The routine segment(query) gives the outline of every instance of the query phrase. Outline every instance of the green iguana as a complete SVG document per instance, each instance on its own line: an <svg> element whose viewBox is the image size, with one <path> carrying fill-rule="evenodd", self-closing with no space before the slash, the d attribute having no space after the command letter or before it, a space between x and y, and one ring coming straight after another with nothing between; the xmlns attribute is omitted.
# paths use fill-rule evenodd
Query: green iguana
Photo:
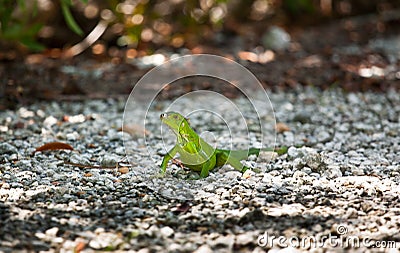
<svg viewBox="0 0 400 253"><path fill-rule="evenodd" d="M194 171L200 172L200 177L204 178L208 176L210 170L222 166L227 163L237 170L243 173L250 168L244 165L239 161L246 159L251 155L255 155L258 156L260 151L273 151L273 149L267 149L251 148L247 150L233 150L215 149L197 134L190 126L187 119L177 112L168 112L160 115L161 121L169 127L173 131L177 138L177 143L164 157L161 166L161 174L165 174L168 163L179 152L182 164ZM279 153L285 153L287 148L285 148L276 151Z"/></svg>

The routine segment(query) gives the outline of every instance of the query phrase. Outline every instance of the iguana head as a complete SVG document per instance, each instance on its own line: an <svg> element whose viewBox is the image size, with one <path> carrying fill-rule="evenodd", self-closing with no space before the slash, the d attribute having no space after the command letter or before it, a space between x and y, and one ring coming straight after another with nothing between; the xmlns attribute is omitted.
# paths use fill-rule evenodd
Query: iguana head
<svg viewBox="0 0 400 253"><path fill-rule="evenodd" d="M189 127L189 124L186 118L180 114L176 112L165 112L167 113L162 113L160 116L161 121L165 124L177 135L179 135L180 130L183 128Z"/></svg>

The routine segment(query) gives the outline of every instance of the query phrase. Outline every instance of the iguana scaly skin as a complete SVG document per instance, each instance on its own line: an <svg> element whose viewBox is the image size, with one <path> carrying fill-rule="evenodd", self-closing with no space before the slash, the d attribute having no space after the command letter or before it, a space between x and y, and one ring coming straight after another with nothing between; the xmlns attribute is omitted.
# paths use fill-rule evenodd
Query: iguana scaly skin
<svg viewBox="0 0 400 253"><path fill-rule="evenodd" d="M179 152L182 164L186 167L194 171L200 172L200 177L203 178L208 176L210 170L222 166L227 163L237 170L241 171L242 173L249 169L239 161L246 159L251 155L258 155L261 150L267 150L271 151L273 149L265 149L251 148L248 150L233 150L215 149L197 134L190 126L187 119L177 112L168 112L160 115L161 121L169 127L173 131L177 138L177 143L164 157L161 166L161 174L165 174L168 163Z"/></svg>

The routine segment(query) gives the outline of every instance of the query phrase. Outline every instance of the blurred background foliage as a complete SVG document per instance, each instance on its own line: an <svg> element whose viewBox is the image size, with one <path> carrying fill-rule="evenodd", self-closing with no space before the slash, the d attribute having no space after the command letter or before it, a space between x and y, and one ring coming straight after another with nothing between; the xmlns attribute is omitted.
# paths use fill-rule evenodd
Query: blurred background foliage
<svg viewBox="0 0 400 253"><path fill-rule="evenodd" d="M26 52L39 51L51 48L57 48L61 51L79 43L83 50L90 46L94 54L113 54L113 49L123 48L132 49L127 51L132 57L141 52L150 53L154 50L161 47L182 48L180 47L192 48L199 44L209 41L218 41L218 36L237 35L251 38L263 32L272 24L283 26L304 26L346 16L370 13L377 13L400 6L399 0L249 0L114 0L16 0L0 0L0 46L3 53L9 49Z"/></svg>

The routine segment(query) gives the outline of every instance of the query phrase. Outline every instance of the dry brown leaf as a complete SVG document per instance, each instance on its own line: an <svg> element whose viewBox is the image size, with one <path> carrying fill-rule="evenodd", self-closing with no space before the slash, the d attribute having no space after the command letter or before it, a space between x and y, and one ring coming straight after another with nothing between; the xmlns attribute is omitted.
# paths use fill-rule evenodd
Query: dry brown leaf
<svg viewBox="0 0 400 253"><path fill-rule="evenodd" d="M238 54L239 58L243 60L246 60L252 62L258 62L258 57L256 53L245 51L240 51Z"/></svg>
<svg viewBox="0 0 400 253"><path fill-rule="evenodd" d="M179 205L178 205L176 210L180 212L184 212L183 213L188 211L191 207L188 203L184 203Z"/></svg>
<svg viewBox="0 0 400 253"><path fill-rule="evenodd" d="M87 193L84 191L79 191L75 193L77 194L75 195L81 196Z"/></svg>
<svg viewBox="0 0 400 253"><path fill-rule="evenodd" d="M90 143L86 146L89 148L95 148L98 146L94 145L96 144Z"/></svg>
<svg viewBox="0 0 400 253"><path fill-rule="evenodd" d="M45 56L42 54L32 54L27 56L26 55L25 62L26 64L31 65L41 64L45 59Z"/></svg>
<svg viewBox="0 0 400 253"><path fill-rule="evenodd" d="M137 124L130 124L128 125L124 125L121 131L123 131L131 135L132 136L136 136L149 135L150 133L151 132L147 130L142 127L141 125Z"/></svg>
<svg viewBox="0 0 400 253"><path fill-rule="evenodd" d="M47 143L37 148L36 149L33 153L45 151L52 150L64 150L62 149L69 150L73 150L73 147L70 145L66 143L60 142L49 142L51 143Z"/></svg>
<svg viewBox="0 0 400 253"><path fill-rule="evenodd" d="M289 125L288 127L285 123L279 122L278 122L275 127L277 132L280 133L287 132L285 131L290 131Z"/></svg>
<svg viewBox="0 0 400 253"><path fill-rule="evenodd" d="M120 174L125 174L129 172L129 168L127 167L120 167L119 169L118 167L118 172L122 173Z"/></svg>
<svg viewBox="0 0 400 253"><path fill-rule="evenodd" d="M85 242L81 242L83 241L80 242L79 241L75 247L74 252L79 253L83 250L86 246Z"/></svg>

